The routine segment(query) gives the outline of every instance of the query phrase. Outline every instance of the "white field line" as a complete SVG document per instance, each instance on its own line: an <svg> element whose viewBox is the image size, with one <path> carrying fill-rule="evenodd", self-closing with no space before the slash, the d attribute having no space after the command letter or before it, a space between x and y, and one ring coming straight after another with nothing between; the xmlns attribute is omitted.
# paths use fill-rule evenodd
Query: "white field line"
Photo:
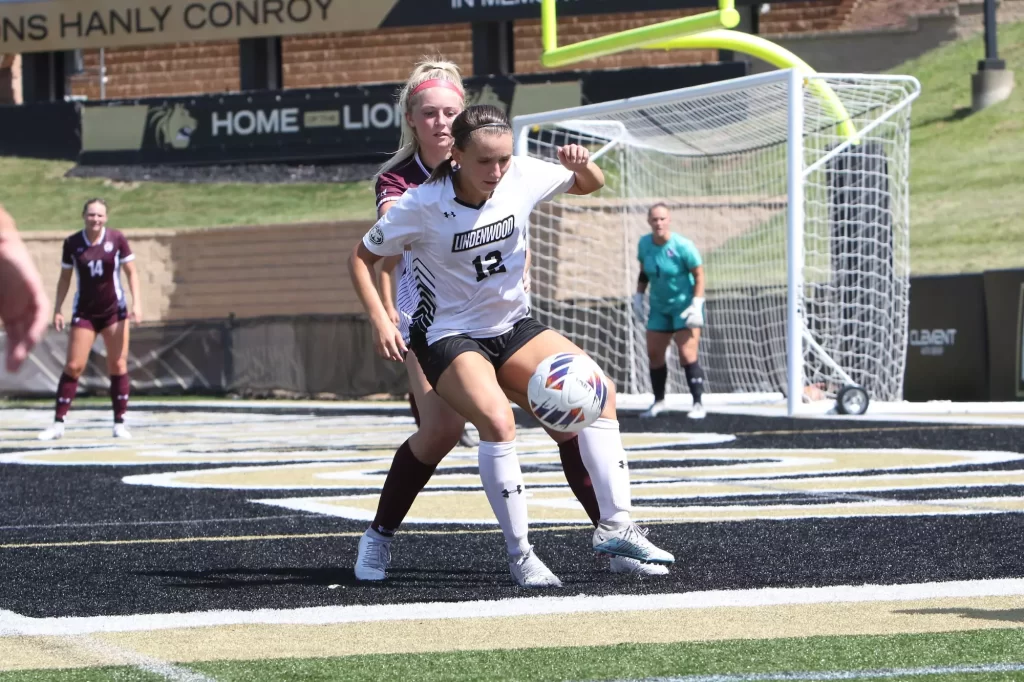
<svg viewBox="0 0 1024 682"><path fill-rule="evenodd" d="M674 677L645 678L636 680L617 680L612 682L772 682L781 681L804 682L829 682L847 680L888 679L921 676L961 675L966 674L1024 672L1024 663L1011 663L1009 664L991 664L862 670L799 672L801 671L765 673L693 675Z"/></svg>
<svg viewBox="0 0 1024 682"><path fill-rule="evenodd" d="M73 638L65 634L59 634L55 646L66 650L70 655L76 652L96 657L112 665L127 666L155 675L172 682L215 682L213 679L195 671L122 647L91 637L77 636ZM0 637L17 637L35 634L29 631L35 619L27 618L9 611L0 610Z"/></svg>
<svg viewBox="0 0 1024 682"><path fill-rule="evenodd" d="M32 619L7 611L0 611L0 636L13 631L21 635L62 636L109 632L121 632L248 624L307 625L392 621L517 617L580 613L652 611L674 609L741 608L817 604L918 601L942 598L1024 596L1024 578L881 586L875 585L802 588L775 588L666 594L520 598L490 601L311 607L293 609L241 611L218 611L118 616L53 618Z"/></svg>

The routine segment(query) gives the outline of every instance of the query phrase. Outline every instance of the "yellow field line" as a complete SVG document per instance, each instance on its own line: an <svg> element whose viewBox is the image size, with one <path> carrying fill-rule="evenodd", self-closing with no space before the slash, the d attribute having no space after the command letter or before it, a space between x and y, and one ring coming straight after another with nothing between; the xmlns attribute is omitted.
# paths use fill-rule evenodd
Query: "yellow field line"
<svg viewBox="0 0 1024 682"><path fill-rule="evenodd" d="M347 532L326 533L232 536L175 538L116 540L103 540L0 544L0 549L32 549L98 546L117 546L151 544L167 544L205 542L232 542L335 538L359 538L363 532ZM423 535L483 534L500 533L500 528L468 530L443 530L405 531L410 534ZM587 526L579 525L549 526L532 527L530 532L544 532L574 530L579 530ZM654 525L661 522L645 522L644 525Z"/></svg>

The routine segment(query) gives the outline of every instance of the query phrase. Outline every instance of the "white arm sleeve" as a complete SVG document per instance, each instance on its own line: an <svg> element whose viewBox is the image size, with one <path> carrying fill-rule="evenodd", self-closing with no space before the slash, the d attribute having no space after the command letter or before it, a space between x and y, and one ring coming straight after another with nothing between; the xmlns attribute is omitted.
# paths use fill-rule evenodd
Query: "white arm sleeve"
<svg viewBox="0 0 1024 682"><path fill-rule="evenodd" d="M556 163L551 163L537 159L519 156L515 158L520 170L523 181L534 204L549 200L559 194L567 192L575 184L575 173Z"/></svg>
<svg viewBox="0 0 1024 682"><path fill-rule="evenodd" d="M418 203L415 189L411 189L404 194L377 222L363 237L363 244L371 252L380 257L399 255L410 245L418 241L423 232L422 212Z"/></svg>

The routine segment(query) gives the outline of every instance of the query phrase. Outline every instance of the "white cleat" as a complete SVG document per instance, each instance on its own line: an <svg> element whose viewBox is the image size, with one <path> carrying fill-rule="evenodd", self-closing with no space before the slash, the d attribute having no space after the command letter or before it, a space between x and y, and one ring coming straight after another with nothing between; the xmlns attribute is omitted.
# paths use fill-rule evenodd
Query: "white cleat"
<svg viewBox="0 0 1024 682"><path fill-rule="evenodd" d="M123 439L131 439L132 435L124 423L115 423L113 429L113 437Z"/></svg>
<svg viewBox="0 0 1024 682"><path fill-rule="evenodd" d="M646 538L648 532L646 528L642 529L632 522L613 525L601 521L594 533L592 544L595 551L601 553L630 558L643 562L663 564L670 564L674 562L674 555L657 547Z"/></svg>
<svg viewBox="0 0 1024 682"><path fill-rule="evenodd" d="M655 418L666 409L665 400L657 400L650 407L639 415L641 419Z"/></svg>
<svg viewBox="0 0 1024 682"><path fill-rule="evenodd" d="M705 418L707 413L702 403L695 403L687 414L688 419L700 420Z"/></svg>
<svg viewBox="0 0 1024 682"><path fill-rule="evenodd" d="M669 574L669 569L666 565L658 564L644 563L632 558L620 556L612 556L610 563L610 569L611 573L627 574L640 577L647 576L661 576Z"/></svg>
<svg viewBox="0 0 1024 682"><path fill-rule="evenodd" d="M64 435L64 422L54 422L51 426L38 434L37 438L41 441L49 441L61 439Z"/></svg>
<svg viewBox="0 0 1024 682"><path fill-rule="evenodd" d="M391 559L390 547L392 539L386 538L372 530L368 529L359 540L357 558L354 568L355 577L359 580L366 581L381 581L387 578L386 572L390 565Z"/></svg>
<svg viewBox="0 0 1024 682"><path fill-rule="evenodd" d="M532 548L527 552L515 558L510 557L509 566L512 575L521 587L530 588L562 587L562 583L535 554Z"/></svg>
<svg viewBox="0 0 1024 682"><path fill-rule="evenodd" d="M473 448L479 446L479 439L476 435L475 429L471 429L470 425L467 425L460 437L459 444L464 447Z"/></svg>

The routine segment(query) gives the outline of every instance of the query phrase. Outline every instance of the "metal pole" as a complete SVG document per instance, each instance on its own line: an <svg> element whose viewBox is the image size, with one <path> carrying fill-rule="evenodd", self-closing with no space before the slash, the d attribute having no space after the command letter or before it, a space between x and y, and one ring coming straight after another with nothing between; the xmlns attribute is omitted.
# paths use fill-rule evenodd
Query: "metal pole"
<svg viewBox="0 0 1024 682"><path fill-rule="evenodd" d="M988 62L998 61L997 42L996 0L984 0L984 20L985 42L985 61Z"/></svg>
<svg viewBox="0 0 1024 682"><path fill-rule="evenodd" d="M804 82L802 72L792 68L789 72L788 98L787 182L788 186L787 233L787 329L786 345L787 365L787 412L789 416L795 415L802 403L804 377L802 297L803 293L804 233L804 153L803 134L804 112L803 92Z"/></svg>
<svg viewBox="0 0 1024 682"><path fill-rule="evenodd" d="M1014 73L1006 68L1006 62L998 57L997 40L996 0L984 0L985 58L978 61L978 70L972 77L972 111L976 112L1009 98L1014 86Z"/></svg>
<svg viewBox="0 0 1024 682"><path fill-rule="evenodd" d="M104 48L100 48L99 53L100 88L100 100L106 100L106 85L107 79L105 61L105 52Z"/></svg>

